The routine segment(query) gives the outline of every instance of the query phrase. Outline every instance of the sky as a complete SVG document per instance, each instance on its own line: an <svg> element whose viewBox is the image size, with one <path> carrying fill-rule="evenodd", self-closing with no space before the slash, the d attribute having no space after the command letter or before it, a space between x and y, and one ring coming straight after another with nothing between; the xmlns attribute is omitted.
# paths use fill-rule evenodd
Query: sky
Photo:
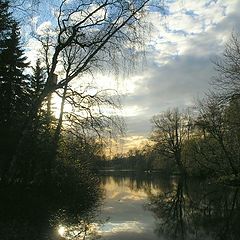
<svg viewBox="0 0 240 240"><path fill-rule="evenodd" d="M96 77L101 80L102 88L106 87L117 88L121 97L122 109L119 113L124 119L126 124L126 132L125 136L120 138L116 150L120 153L144 144L149 136L152 128L150 120L153 116L171 108L177 107L181 109L195 105L197 99L201 99L211 86L209 84L215 73L212 60L222 54L225 45L232 33L239 31L238 26L240 18L240 0L165 0L165 14L164 18L159 12L151 12L148 16L147 20L152 26L152 30L146 42L144 59L139 62L139 66L122 79L120 76L116 82L111 75ZM27 54L30 60L34 60L34 51L38 51L39 46L34 39L30 39L28 45L29 50ZM46 21L36 31L40 31L47 26L52 24L46 16Z"/></svg>
<svg viewBox="0 0 240 240"><path fill-rule="evenodd" d="M224 46L229 39L232 33L239 31L240 9L240 0L225 0L219 1L201 0L193 1L187 0L171 1L166 1L167 11L165 18L161 17L156 13L151 15L150 20L154 25L154 30L152 34L146 50L146 61L142 70L127 79L131 89L122 97L123 113L126 124L126 135L121 142L120 151L136 147L140 144L144 145L152 130L151 121L152 116L172 108L177 107L181 109L194 106L197 100L202 98L211 86L210 81L216 73L212 61L224 51Z"/></svg>

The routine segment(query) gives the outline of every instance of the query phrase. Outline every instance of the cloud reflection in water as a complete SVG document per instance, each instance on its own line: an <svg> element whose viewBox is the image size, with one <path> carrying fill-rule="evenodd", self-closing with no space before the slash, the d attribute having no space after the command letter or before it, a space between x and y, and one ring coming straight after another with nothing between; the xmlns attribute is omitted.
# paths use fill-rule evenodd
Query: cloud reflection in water
<svg viewBox="0 0 240 240"><path fill-rule="evenodd" d="M150 212L145 210L144 206L147 202L147 193L145 188L155 188L150 184L149 186L145 181L140 184L139 181L136 181L130 178L116 177L109 176L103 179L103 183L105 191L106 196L104 205L102 208L102 217L110 220L101 225L99 229L99 233L104 240L110 240L116 239L120 240L125 239L138 239L144 240L142 239L154 240L158 239L154 232L155 220Z"/></svg>

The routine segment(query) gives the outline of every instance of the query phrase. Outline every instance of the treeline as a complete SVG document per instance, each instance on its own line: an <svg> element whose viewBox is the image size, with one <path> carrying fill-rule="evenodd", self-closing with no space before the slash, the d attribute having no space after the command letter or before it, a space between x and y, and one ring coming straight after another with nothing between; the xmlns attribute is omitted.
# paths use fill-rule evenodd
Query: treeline
<svg viewBox="0 0 240 240"><path fill-rule="evenodd" d="M190 174L195 175L223 178L239 179L240 165L240 130L239 132L240 124L239 120L240 112L239 77L240 72L239 63L240 56L239 47L240 49L239 37L237 34L233 34L229 42L227 43L222 57L215 58L214 64L216 71L216 75L212 83L213 89L207 94L206 98L200 101L194 108L181 113L178 109L170 110L160 115L154 116L152 120L154 129L151 138L154 143L153 149L159 153L162 159L173 159L175 164L180 171L185 171Z"/></svg>
<svg viewBox="0 0 240 240"><path fill-rule="evenodd" d="M139 170L160 170L167 173L182 173L196 176L207 177L211 177L234 183L239 183L240 165L240 92L239 86L240 80L240 44L238 34L233 34L230 40L227 44L222 57L218 57L214 62L214 66L216 70L216 75L212 83L213 89L208 93L204 99L199 101L195 107L180 111L178 108L171 109L153 117L152 120L153 130L150 137L150 144L143 149L129 152L128 156L122 157L118 157L110 164L110 167L119 168L121 162L128 168Z"/></svg>
<svg viewBox="0 0 240 240"><path fill-rule="evenodd" d="M127 170L142 171L146 171L156 169L156 164L154 163L156 155L154 156L150 146L146 146L146 147L140 150L141 149L131 149L127 154L123 155L116 155L110 160L104 159L100 159L97 163L100 169L113 170Z"/></svg>

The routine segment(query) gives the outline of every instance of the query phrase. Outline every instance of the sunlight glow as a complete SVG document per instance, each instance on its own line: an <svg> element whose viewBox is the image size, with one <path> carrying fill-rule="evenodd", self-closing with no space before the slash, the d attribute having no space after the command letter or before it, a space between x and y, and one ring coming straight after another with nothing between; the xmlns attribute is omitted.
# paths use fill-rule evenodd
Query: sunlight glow
<svg viewBox="0 0 240 240"><path fill-rule="evenodd" d="M58 229L58 233L62 238L64 235L66 230L65 227L60 225Z"/></svg>
<svg viewBox="0 0 240 240"><path fill-rule="evenodd" d="M59 118L61 105L62 100L58 95L54 94L53 94L52 98L52 102L53 106L52 108L54 116L58 119ZM66 103L64 105L64 112L72 112L72 106L70 104Z"/></svg>

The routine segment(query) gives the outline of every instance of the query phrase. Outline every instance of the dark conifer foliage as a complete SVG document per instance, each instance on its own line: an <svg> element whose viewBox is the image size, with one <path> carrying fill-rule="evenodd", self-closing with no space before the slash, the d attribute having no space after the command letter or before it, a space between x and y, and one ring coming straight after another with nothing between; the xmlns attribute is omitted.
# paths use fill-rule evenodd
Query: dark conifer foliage
<svg viewBox="0 0 240 240"><path fill-rule="evenodd" d="M26 113L27 109L26 103L27 104L29 96L29 83L28 76L23 73L25 69L29 64L25 62L27 58L24 56L23 51L20 46L20 42L19 29L15 21L12 26L10 38L5 40L6 47L1 53L0 58L1 66L0 64L1 87L1 93L2 97L1 102L1 108L4 107L7 109L1 109L2 114L5 124L11 124L17 116L21 109L21 113ZM22 115L17 117L22 118Z"/></svg>
<svg viewBox="0 0 240 240"><path fill-rule="evenodd" d="M9 32L9 27L12 25L13 21L11 14L9 11L9 1L0 0L0 32L1 40L6 37L6 32Z"/></svg>
<svg viewBox="0 0 240 240"><path fill-rule="evenodd" d="M44 69L45 68L41 67L41 63L40 59L37 59L35 66L36 67L32 67L33 74L30 79L31 79L31 83L30 81L31 87L31 92L34 97L40 95L41 91L45 88L44 87L46 80L45 76Z"/></svg>
<svg viewBox="0 0 240 240"><path fill-rule="evenodd" d="M20 30L17 22L12 18L12 14L9 12L8 1L0 1L0 27L1 31L0 46L0 96L1 94L0 103L0 143L2 147L0 153L2 161L1 163L3 172L6 172L11 155L15 145L15 140L19 133L25 118L28 112L30 101L30 97L29 92L30 88L29 83L29 77L24 72L28 66L20 41Z"/></svg>

